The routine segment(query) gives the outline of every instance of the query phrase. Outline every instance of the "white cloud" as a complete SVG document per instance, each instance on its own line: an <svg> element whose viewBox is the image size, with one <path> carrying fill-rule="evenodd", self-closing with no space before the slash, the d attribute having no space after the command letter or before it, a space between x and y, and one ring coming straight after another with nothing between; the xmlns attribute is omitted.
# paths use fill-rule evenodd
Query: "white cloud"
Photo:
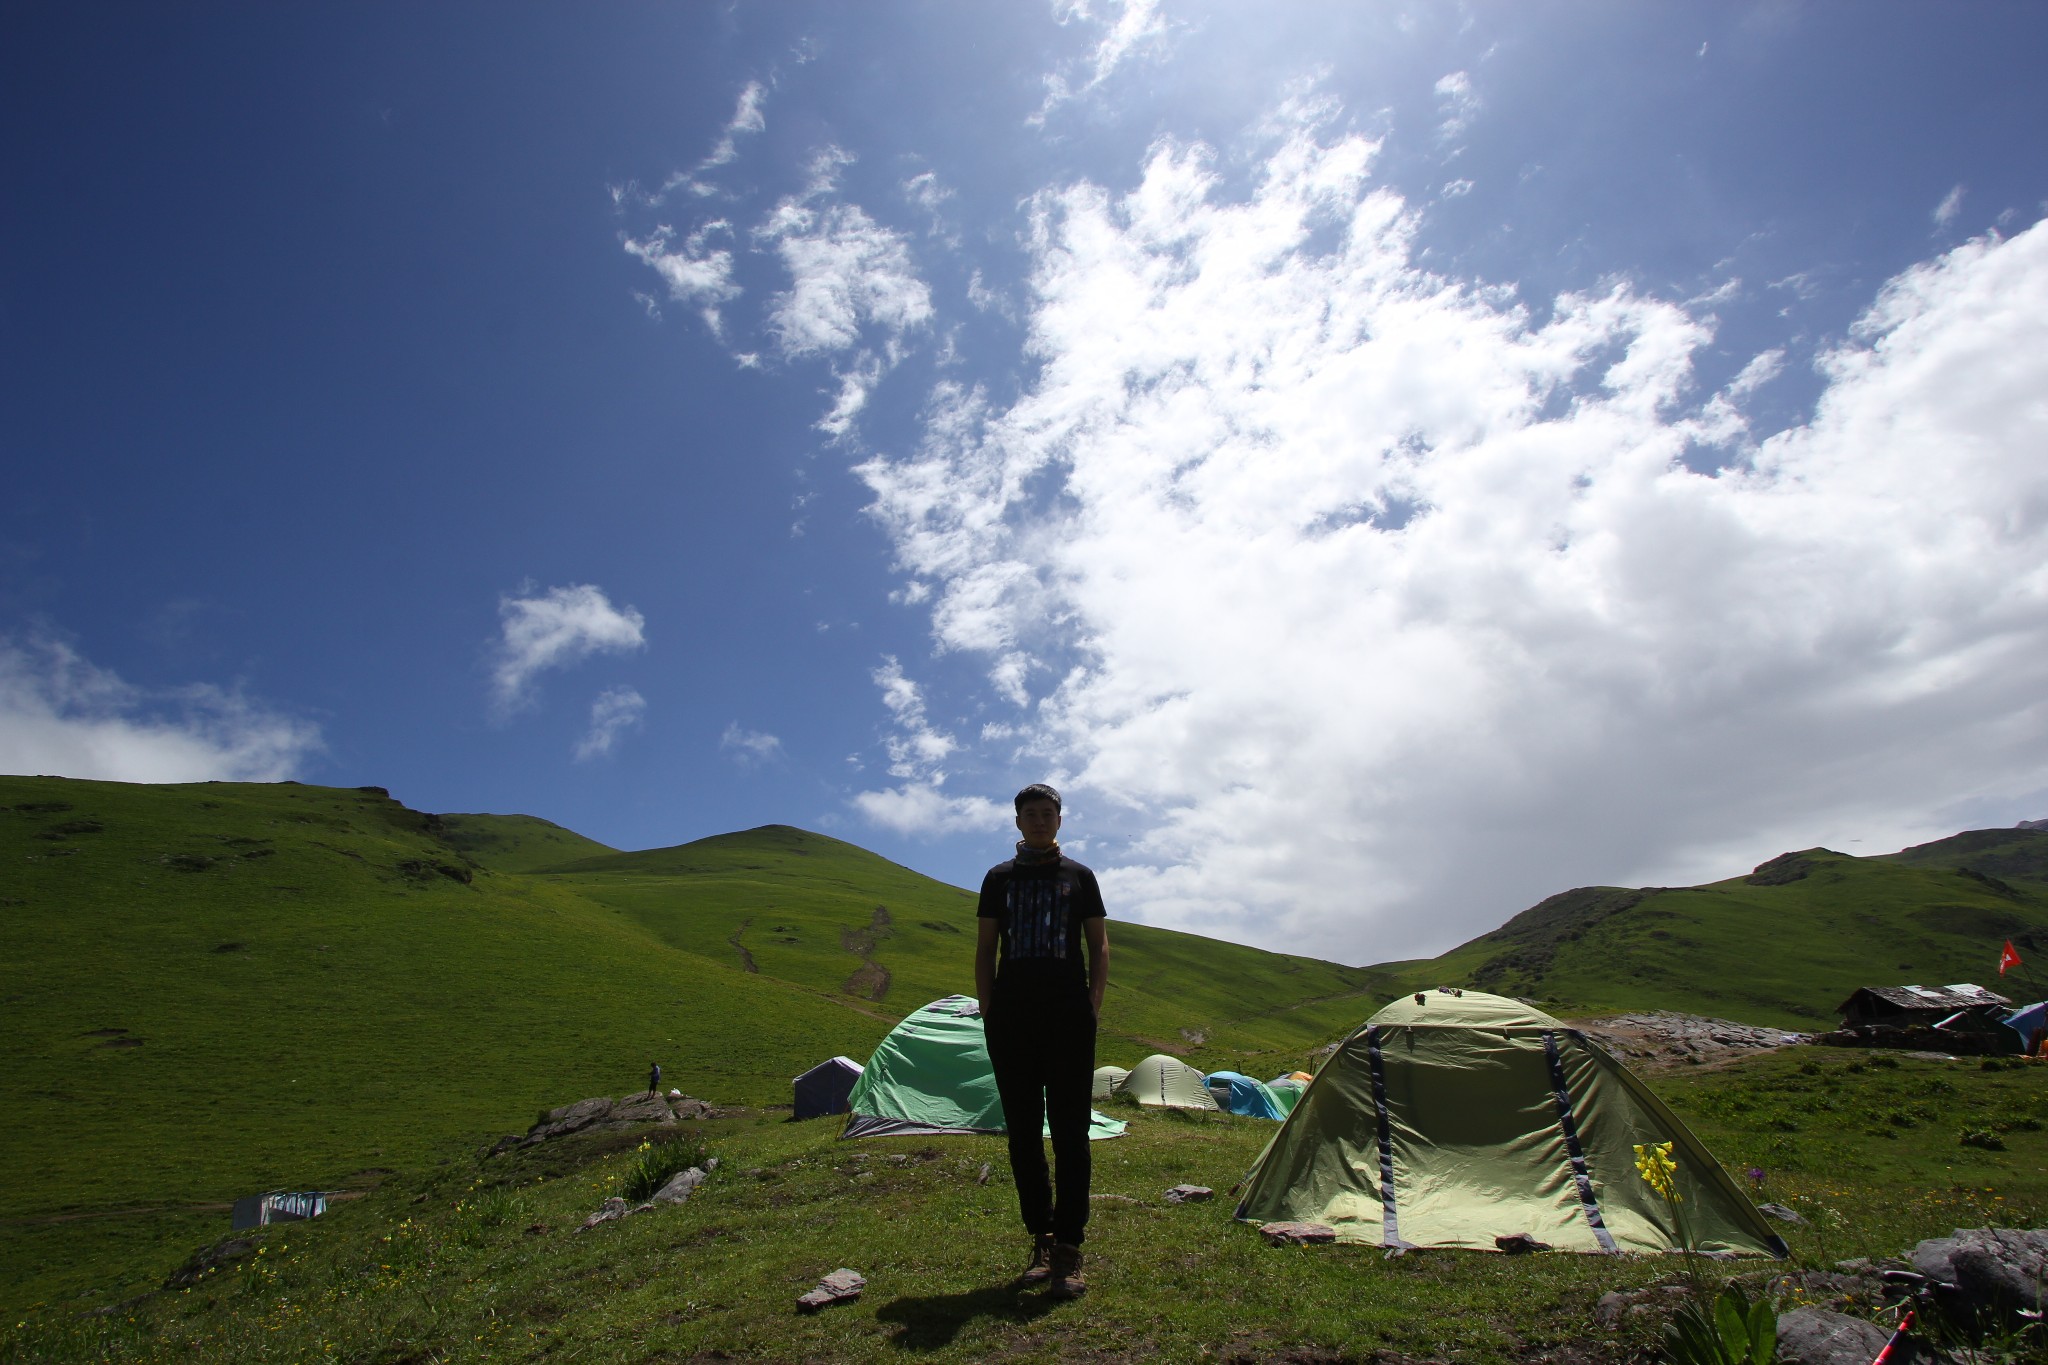
<svg viewBox="0 0 2048 1365"><path fill-rule="evenodd" d="M945 202L953 197L953 191L940 182L935 172L925 171L906 179L900 186L905 198L911 203L929 212L936 213Z"/></svg>
<svg viewBox="0 0 2048 1365"><path fill-rule="evenodd" d="M720 750L732 754L739 766L748 767L782 759L784 755L782 743L777 736L763 732L746 730L735 721L728 724L721 736Z"/></svg>
<svg viewBox="0 0 2048 1365"><path fill-rule="evenodd" d="M323 748L318 727L250 700L237 690L202 684L166 689L146 689L128 684L111 671L96 667L66 644L37 638L21 644L0 636L0 771L126 782L277 781L298 775L307 759Z"/></svg>
<svg viewBox="0 0 2048 1365"><path fill-rule="evenodd" d="M515 711L531 703L534 678L544 670L571 666L597 652L627 652L644 647L644 618L633 607L614 608L601 588L587 584L553 588L538 596L500 598L501 633L493 666L493 703L501 715Z"/></svg>
<svg viewBox="0 0 2048 1365"><path fill-rule="evenodd" d="M1453 143L1463 136L1482 107L1482 101L1475 92L1468 72L1458 71L1440 78L1435 85L1441 119L1437 136L1440 143Z"/></svg>
<svg viewBox="0 0 2048 1365"><path fill-rule="evenodd" d="M1114 12L1102 36L1083 61L1066 66L1044 77L1046 96L1041 106L1026 122L1033 126L1042 125L1051 111L1059 105L1094 92L1134 53L1161 40L1169 30L1158 0L1109 0L1099 5L1092 0L1055 0L1053 8L1057 23L1100 23L1102 11Z"/></svg>
<svg viewBox="0 0 2048 1365"><path fill-rule="evenodd" d="M770 321L782 353L791 358L849 350L859 344L864 328L879 328L888 345L929 321L933 312L928 288L918 276L901 235L872 220L859 206L844 203L816 204L805 198L790 198L778 205L758 231L760 238L773 244L792 278L791 288L775 296L770 306Z"/></svg>
<svg viewBox="0 0 2048 1365"><path fill-rule="evenodd" d="M739 96L734 114L725 127L721 139L699 168L706 169L727 164L737 157L736 138L742 134L757 133L764 130L766 125L763 111L767 90L761 82L753 81L746 85Z"/></svg>
<svg viewBox="0 0 2048 1365"><path fill-rule="evenodd" d="M605 690L593 701L589 730L575 748L574 755L577 760L584 761L610 753L619 737L626 731L640 724L646 708L646 701L637 690L628 686L615 686Z"/></svg>
<svg viewBox="0 0 2048 1365"><path fill-rule="evenodd" d="M1698 393L1691 368L1713 322L1623 284L1530 305L1505 287L1433 274L1418 265L1410 206L1370 180L1376 144L1301 129L1274 152L1248 197L1225 197L1203 148L1161 144L1127 195L1083 183L1044 192L1033 205L1029 388L1006 409L954 384L935 390L920 448L860 467L905 579L923 585L938 647L980 654L1038 754L1089 794L1106 887L1118 912L1245 941L1367 962L1438 951L1571 884L1702 880L1832 836L1883 848L1942 833L1943 811L2048 788L2048 406L2048 227L1970 243L1893 281L1823 368L1827 388L1810 423L1751 446L1741 403L1784 366L1768 352L1718 394ZM890 828L966 828L983 814L945 798L926 700L892 662L875 676L899 725L895 791L863 793L855 805ZM1730 467L1700 475L1680 458L1698 442L1736 445ZM1020 657L1052 687L1024 705Z"/></svg>
<svg viewBox="0 0 2048 1365"><path fill-rule="evenodd" d="M1958 184L1950 190L1933 212L1932 217L1938 229L1944 229L1950 226L1959 215L1963 199L1966 191L1964 185Z"/></svg>
<svg viewBox="0 0 2048 1365"><path fill-rule="evenodd" d="M890 775L899 778L932 778L942 783L945 775L937 767L960 746L954 737L930 724L920 687L906 676L896 658L886 655L883 664L871 674L897 724L897 732L885 742L891 760Z"/></svg>
<svg viewBox="0 0 2048 1365"><path fill-rule="evenodd" d="M739 295L741 289L732 281L733 257L729 249L711 249L707 240L714 234L730 232L730 225L721 219L695 230L677 247L672 247L674 236L672 228L662 225L644 239L623 238L624 249L655 270L669 286L670 298L697 306L708 327L718 336L723 330L718 306Z"/></svg>
<svg viewBox="0 0 2048 1365"><path fill-rule="evenodd" d="M1460 178L1445 183L1441 189L1439 197L1446 200L1465 197L1471 193L1475 186L1475 182L1468 178Z"/></svg>
<svg viewBox="0 0 2048 1365"><path fill-rule="evenodd" d="M1013 826L1011 808L978 796L948 797L931 783L911 782L896 788L858 793L851 801L856 810L872 824L904 835L931 836L950 833L998 833Z"/></svg>

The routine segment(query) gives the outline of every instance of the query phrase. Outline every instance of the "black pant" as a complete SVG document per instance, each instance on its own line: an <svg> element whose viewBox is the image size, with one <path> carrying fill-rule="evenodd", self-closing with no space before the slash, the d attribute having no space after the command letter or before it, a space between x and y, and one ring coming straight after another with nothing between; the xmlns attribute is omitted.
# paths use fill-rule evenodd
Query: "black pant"
<svg viewBox="0 0 2048 1365"><path fill-rule="evenodd" d="M1023 1223L1034 1236L1051 1232L1059 1242L1079 1246L1085 1238L1091 1173L1089 1138L1096 1028L1092 1006L1085 995L1075 998L1005 1000L999 989L986 1033L988 1050L1005 1116L1011 1165ZM1056 1192L1049 1177L1042 1132L1049 1127L1057 1180Z"/></svg>

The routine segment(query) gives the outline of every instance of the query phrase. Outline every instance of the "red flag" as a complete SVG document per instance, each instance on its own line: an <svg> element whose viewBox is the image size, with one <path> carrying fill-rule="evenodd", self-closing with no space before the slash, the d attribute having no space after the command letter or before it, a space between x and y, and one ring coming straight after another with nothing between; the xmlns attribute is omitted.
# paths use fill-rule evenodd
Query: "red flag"
<svg viewBox="0 0 2048 1365"><path fill-rule="evenodd" d="M2011 967L2022 965L2022 960L2016 951L2011 941L2006 940L1999 959L1998 970L2001 976Z"/></svg>

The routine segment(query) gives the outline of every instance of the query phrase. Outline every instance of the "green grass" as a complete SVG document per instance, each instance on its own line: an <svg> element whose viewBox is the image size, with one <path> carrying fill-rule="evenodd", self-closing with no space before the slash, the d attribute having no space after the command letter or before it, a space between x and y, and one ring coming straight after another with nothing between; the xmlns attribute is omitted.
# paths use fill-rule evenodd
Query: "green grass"
<svg viewBox="0 0 2048 1365"><path fill-rule="evenodd" d="M834 1121L795 1124L756 1113L693 1125L721 1163L690 1202L578 1234L576 1224L623 1184L638 1157L634 1134L585 1139L485 1162L461 1148L314 1222L268 1229L261 1253L188 1290L159 1294L106 1317L81 1317L73 1303L33 1307L0 1331L0 1360L652 1360L981 1361L1426 1358L1465 1361L1643 1359L1655 1345L1648 1325L1610 1334L1592 1322L1598 1296L1673 1277L1669 1259L1424 1252L1389 1261L1371 1247L1272 1248L1229 1218L1228 1190L1273 1128L1254 1119L1136 1111L1128 1137L1097 1145L1088 1298L1063 1306L1010 1288L1024 1251L1000 1139L964 1138L838 1142ZM1651 1082L1736 1172L1764 1167L1762 1194L1805 1211L1810 1225L1786 1229L1797 1263L1819 1266L1853 1255L1888 1255L1959 1226L2039 1226L2048 1215L2043 1073L1798 1048L1733 1068L1656 1075ZM793 1312L794 1297L840 1265L868 1276L864 1298L811 1317ZM2001 1127L2005 1152L1962 1147L1954 1134L1965 1124ZM1215 1203L1169 1206L1162 1191L1184 1181L1216 1188ZM1891 1118L1900 1108L1923 1116L1903 1130ZM1761 1276L1776 1267L1751 1261L1736 1269Z"/></svg>
<svg viewBox="0 0 2048 1365"><path fill-rule="evenodd" d="M200 1207L275 1188L360 1189L462 1141L523 1130L540 1107L636 1088L650 1059L662 1061L668 1083L718 1103L786 1104L789 1078L834 1053L864 1058L899 1017L941 994L972 990L972 897L839 841L778 827L642 854L573 859L574 873L516 871L603 846L524 817L421 815L381 792L272 784L150 786L0 776L0 865L11 869L0 908L0 1099L10 1113L0 1143L0 1306L153 1284L189 1247ZM1121 925L1103 1055L1131 1060L1164 1046L1230 1066L1275 1051L1290 1059L1370 1010L1355 970L1227 945ZM746 922L763 959L751 973L728 940ZM880 996L848 978L871 963L894 983ZM1289 1017L1286 1005L1330 995L1314 1009Z"/></svg>
<svg viewBox="0 0 2048 1365"><path fill-rule="evenodd" d="M287 786L140 787L0 777L0 864L11 869L0 934L4 981L0 1090L11 1119L0 1132L0 1218L17 1220L130 1208L178 1209L276 1188L355 1188L446 1149L449 1139L523 1130L539 1107L632 1088L654 1056L693 1094L761 1104L786 1098L791 1059L868 1050L889 1021L654 942L625 916L540 881L470 868L431 835L424 818L376 794ZM35 1234L0 1238L0 1298L9 1304L92 1285L153 1281L189 1239L182 1223L152 1250L128 1228L81 1220L11 1224ZM41 837L89 821L96 830ZM58 1248L90 1242L89 1255Z"/></svg>
<svg viewBox="0 0 2048 1365"><path fill-rule="evenodd" d="M629 914L665 943L815 991L855 995L896 1019L946 993L970 993L975 897L836 839L784 826L770 826L669 848L586 859L543 870L544 879ZM1385 999L1383 979L1375 972L1274 953L1148 926L1116 922L1111 931L1113 970L1103 1026L1132 1061L1155 1050L1207 1057L1213 1069L1241 1060L1279 1058L1297 1066L1308 1050L1353 1027Z"/></svg>
<svg viewBox="0 0 2048 1365"><path fill-rule="evenodd" d="M1553 1013L1582 1015L1650 1008L1674 1009L1802 1030L1834 1026L1835 1006L1864 984L1996 982L2000 943L2048 932L2048 888L2018 878L1994 885L1966 868L1970 857L1990 861L1969 835L1893 857L1862 859L1810 849L1772 872L1679 889L1586 888L1551 898L1495 931L1427 962L1396 964L1390 970L1408 990L1445 983L1538 999ZM1987 835L2021 836L2048 848L2048 833L1986 830ZM2001 839L2008 871L2024 863L2011 838Z"/></svg>
<svg viewBox="0 0 2048 1365"><path fill-rule="evenodd" d="M615 852L610 847L537 817L521 815L447 814L439 816L441 840L475 863L499 872L529 872L563 862Z"/></svg>
<svg viewBox="0 0 2048 1365"><path fill-rule="evenodd" d="M1110 1350L1111 1330L1067 1312L1026 1319L989 1297L988 1277L1010 1254L1006 1199L941 1181L942 1160L877 1175L903 1198L888 1212L825 1198L841 1150L818 1127L774 1124L760 1109L787 1100L788 1078L834 1052L863 1057L903 1013L972 984L973 897L840 841L780 826L623 855L528 816L422 815L381 792L270 784L150 786L0 776L0 1103L0 1309L36 1309L41 1328L149 1288L221 1226L233 1198L274 1188L372 1190L290 1244L314 1250L409 1216L394 1200L431 1194L416 1219L466 1251L497 1241L434 1220L443 1183L476 1178L471 1151L556 1103L636 1089L650 1058L684 1091L756 1113L720 1130L738 1164L784 1172L757 1190L722 1176L742 1238L700 1234L737 1257L720 1309L648 1326L626 1279L576 1305L577 1340L602 1360L618 1340L671 1342L660 1350L744 1350L752 1339L698 1323L758 1320L759 1339L801 1356L812 1339L781 1333L788 1278L815 1273L801 1234L768 1231L781 1210L884 1266L903 1302L858 1344L821 1329L840 1353ZM1264 1077L1294 1068L1402 989L1461 981L1539 998L1556 1014L1663 1007L1810 1028L1858 984L1988 980L1998 941L2048 928L2042 836L1992 830L1874 860L1812 851L1764 876L1675 890L1567 892L1437 960L1355 969L1119 922L1099 1060L1126 1065L1155 1050ZM2038 1074L1873 1068L1826 1056L1817 1074L1752 1069L1660 1081L1737 1169L1755 1162L1812 1199L1837 1199L1880 1242L1977 1201L1980 1183L2038 1213L2039 1136L2023 1103ZM1106 1205L1106 1232L1128 1223L1133 1241L1102 1241L1109 1292L1201 1297L1186 1321L1150 1327L1167 1356L1240 1334L1258 1350L1427 1350L1402 1324L1420 1277L1477 1275L1465 1303L1469 1352L1517 1352L1565 1323L1605 1270L1499 1271L1491 1258L1437 1258L1431 1270L1323 1253L1272 1255L1204 1212ZM1227 1188L1270 1130L1251 1119L1200 1126L1147 1114L1104 1164L1161 1189L1185 1177ZM654 1229L723 1205L707 1200L566 1244L663 1247ZM359 1356L378 1333L414 1333L400 1295L351 1328ZM496 1200L582 1201L560 1172ZM534 1250L530 1294L559 1294L566 1270ZM248 1312L206 1309L207 1333L253 1331ZM1250 1302L1268 1294L1310 1305L1307 1323ZM945 1235L899 1248L891 1230L928 1221ZM1530 1292L1541 1305L1529 1327L1505 1305ZM1873 1174L1838 1196L1839 1172L1863 1162ZM2005 1150L1963 1146L1962 1133L1990 1134ZM472 1326L491 1312L436 1304ZM675 1286L649 1258L642 1283ZM524 1240L495 1251L526 1267ZM471 1281L500 1272L465 1261Z"/></svg>

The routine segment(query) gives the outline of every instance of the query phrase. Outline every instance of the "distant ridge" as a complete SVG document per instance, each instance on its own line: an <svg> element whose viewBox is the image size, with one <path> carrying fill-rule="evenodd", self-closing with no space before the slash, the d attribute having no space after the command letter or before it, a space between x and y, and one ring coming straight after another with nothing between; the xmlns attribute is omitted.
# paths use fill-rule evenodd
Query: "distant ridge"
<svg viewBox="0 0 2048 1365"><path fill-rule="evenodd" d="M1541 1001L1551 1013L1598 1014L1662 1007L1783 1027L1814 1027L1833 1023L1832 1007L1859 986L1916 980L1969 981L1994 977L2002 941L2048 949L2048 830L2025 828L1969 831L1890 854L1859 858L1819 847L1780 854L1745 875L1691 888L1580 888L1547 898L1497 929L1427 961L1391 964L1385 969L1405 986L1464 985Z"/></svg>

